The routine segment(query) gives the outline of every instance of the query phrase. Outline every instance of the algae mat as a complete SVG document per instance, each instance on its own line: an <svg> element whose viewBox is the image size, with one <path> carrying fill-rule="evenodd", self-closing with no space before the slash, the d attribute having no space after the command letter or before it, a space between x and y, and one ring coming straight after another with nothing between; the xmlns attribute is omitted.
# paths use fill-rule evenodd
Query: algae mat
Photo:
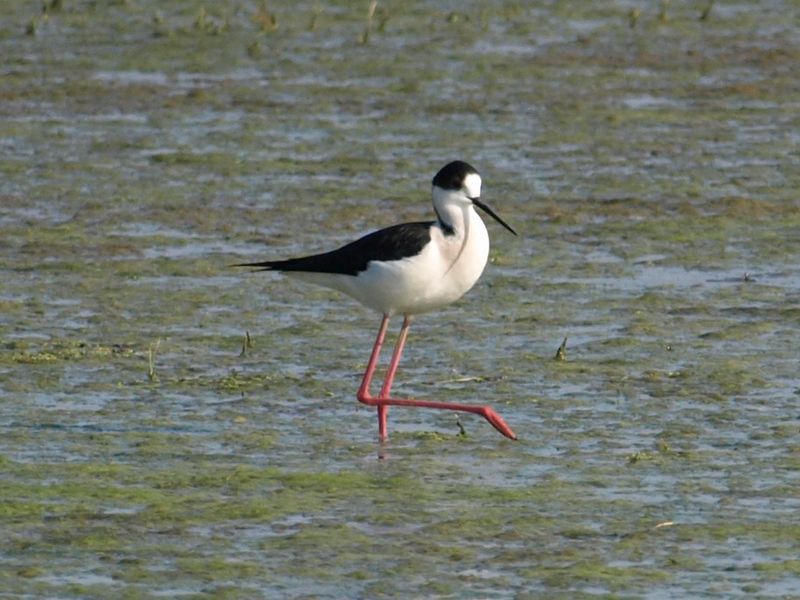
<svg viewBox="0 0 800 600"><path fill-rule="evenodd" d="M799 34L797 2L377 2L191 2L46 0L0 4L0 575L1 598L248 598L789 597L800 593L800 407L797 351L800 314ZM400 394L494 405L521 437L513 443L473 416L392 409L389 444L377 445L375 415L354 399L379 318L332 292L269 275L231 272L228 263L329 249L375 227L430 217L429 179L447 160L471 161L485 177L484 198L522 234L516 240L492 224L492 262L476 288L456 306L419 318L398 380ZM564 361L553 359L565 337Z"/></svg>

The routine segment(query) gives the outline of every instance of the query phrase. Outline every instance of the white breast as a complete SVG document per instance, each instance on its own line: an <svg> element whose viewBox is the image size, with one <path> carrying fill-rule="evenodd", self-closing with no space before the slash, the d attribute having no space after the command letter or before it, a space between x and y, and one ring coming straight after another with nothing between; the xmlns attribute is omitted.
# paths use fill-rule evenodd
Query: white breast
<svg viewBox="0 0 800 600"><path fill-rule="evenodd" d="M295 272L286 273L304 280L336 289L352 297L366 306L387 315L401 314L408 315L424 313L444 306L457 300L473 287L481 275L487 262L489 251L489 237L484 224L471 204L457 207L447 206L448 222L455 224L450 234L437 223L431 225L431 240L418 255L394 261L370 261L366 270L355 276L329 273Z"/></svg>
<svg viewBox="0 0 800 600"><path fill-rule="evenodd" d="M418 255L396 261L370 263L367 270L361 273L355 278L340 280L338 288L365 305L385 314L419 314L439 308L457 300L473 287L482 273L488 259L489 247L488 235L484 224L473 208L469 206L464 227L447 236L437 224L431 227L431 241Z"/></svg>

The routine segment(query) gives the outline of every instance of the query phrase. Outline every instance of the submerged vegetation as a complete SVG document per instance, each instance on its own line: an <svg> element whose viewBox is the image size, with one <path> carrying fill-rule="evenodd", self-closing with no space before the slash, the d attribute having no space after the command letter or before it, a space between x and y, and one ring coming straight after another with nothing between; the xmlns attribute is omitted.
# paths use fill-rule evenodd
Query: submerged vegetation
<svg viewBox="0 0 800 600"><path fill-rule="evenodd" d="M49 0L0 3L0 250L0 588L6 597L364 597L789 596L800 579L796 550L800 445L796 335L800 324L800 207L796 116L798 45L791 2L467 2L445 7L433 2L187 2ZM428 177L442 164L460 157L482 171L487 199L522 235L517 241L492 228L492 260L478 286L459 304L420 320L397 382L403 394L495 405L522 438L513 444L473 417L392 408L391 442L378 449L373 414L354 400L378 318L329 291L261 273L243 274L226 268L235 262L330 248L374 227L430 217Z"/></svg>

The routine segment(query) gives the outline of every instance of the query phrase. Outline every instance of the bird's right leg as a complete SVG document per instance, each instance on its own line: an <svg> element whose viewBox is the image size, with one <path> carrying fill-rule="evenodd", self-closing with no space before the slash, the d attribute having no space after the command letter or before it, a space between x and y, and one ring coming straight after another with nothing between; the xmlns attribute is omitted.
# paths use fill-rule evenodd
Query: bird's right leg
<svg viewBox="0 0 800 600"><path fill-rule="evenodd" d="M384 342L389 320L389 315L383 315L381 323L366 370L357 394L358 401L371 406L377 406L378 421L379 429L379 439L382 441L386 439L386 422L388 407L378 402L376 398L371 395L369 390L377 365L382 347ZM389 388L391 385L391 381L389 381ZM384 394L382 388L381 396ZM386 381L383 386L386 387Z"/></svg>
<svg viewBox="0 0 800 600"><path fill-rule="evenodd" d="M501 417L490 406L479 406L411 399L397 399L389 397L389 393L399 362L406 339L410 322L408 316L404 321L381 392L376 398L369 393L369 388L374 374L381 349L384 341L389 318L384 315L372 353L357 396L359 401L370 406L376 406L378 410L379 437L382 442L386 439L386 418L388 406L403 406L467 412L482 416L503 435L511 439L518 439L514 433Z"/></svg>

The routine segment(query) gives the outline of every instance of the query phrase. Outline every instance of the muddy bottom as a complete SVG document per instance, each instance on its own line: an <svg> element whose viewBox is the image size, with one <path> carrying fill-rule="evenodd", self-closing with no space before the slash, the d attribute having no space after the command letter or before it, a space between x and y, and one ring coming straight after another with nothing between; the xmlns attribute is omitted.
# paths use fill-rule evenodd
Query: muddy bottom
<svg viewBox="0 0 800 600"><path fill-rule="evenodd" d="M367 3L165 3L140 1L5 3L0 8L0 534L0 595L4 598L363 598L790 597L800 591L800 419L797 339L800 323L800 269L796 4L789 2L537 3L379 3L369 19ZM415 321L396 383L397 395L494 406L520 437L512 443L474 415L396 408L389 411L389 442L378 444L375 413L354 400L380 317L333 292L271 274L237 272L228 264L328 250L380 226L431 218L430 178L454 158L470 161L484 176L483 198L521 234L517 239L491 222L492 255L483 278L461 302Z"/></svg>

